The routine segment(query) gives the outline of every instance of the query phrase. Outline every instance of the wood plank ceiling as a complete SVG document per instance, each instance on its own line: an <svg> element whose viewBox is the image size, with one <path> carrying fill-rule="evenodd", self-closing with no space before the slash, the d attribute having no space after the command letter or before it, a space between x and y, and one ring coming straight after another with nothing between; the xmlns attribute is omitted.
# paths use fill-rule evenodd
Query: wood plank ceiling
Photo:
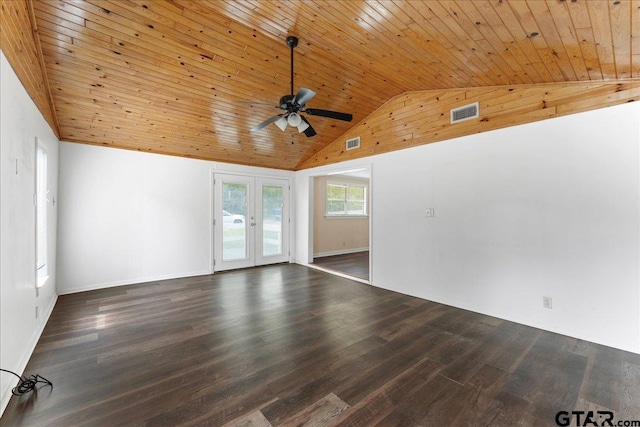
<svg viewBox="0 0 640 427"><path fill-rule="evenodd" d="M505 86L534 87L553 83L630 81L635 88L640 80L640 0L585 0L371 1L222 1L187 0L39 1L2 1L2 48L15 69L16 57L22 54L20 37L27 33L24 15L30 11L36 51L41 53L46 83L34 91L51 91L50 101L37 103L62 140L243 164L288 169L313 166L313 157L343 136L390 100L408 91L458 91L462 88L483 88L503 96ZM288 34L298 36L301 42L295 50L295 88L306 87L318 92L307 107L348 112L355 116L352 123L307 115L318 135L308 139L290 127L283 132L273 125L253 134L249 129L281 110L254 104L274 105L290 91ZM29 78L17 71L28 90ZM638 99L635 93L620 102Z"/></svg>

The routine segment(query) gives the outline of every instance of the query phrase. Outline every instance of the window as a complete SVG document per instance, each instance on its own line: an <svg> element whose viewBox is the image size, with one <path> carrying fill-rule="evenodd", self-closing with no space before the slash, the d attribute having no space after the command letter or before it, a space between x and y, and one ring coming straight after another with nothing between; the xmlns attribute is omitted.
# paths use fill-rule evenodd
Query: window
<svg viewBox="0 0 640 427"><path fill-rule="evenodd" d="M47 195L48 191L47 174L47 153L39 146L37 146L36 167L36 204L37 208L36 215L37 264L36 264L38 280L38 287L43 286L48 276L47 267Z"/></svg>
<svg viewBox="0 0 640 427"><path fill-rule="evenodd" d="M332 183L327 183L326 200L326 208L327 216L367 216L366 195L366 185L362 184Z"/></svg>

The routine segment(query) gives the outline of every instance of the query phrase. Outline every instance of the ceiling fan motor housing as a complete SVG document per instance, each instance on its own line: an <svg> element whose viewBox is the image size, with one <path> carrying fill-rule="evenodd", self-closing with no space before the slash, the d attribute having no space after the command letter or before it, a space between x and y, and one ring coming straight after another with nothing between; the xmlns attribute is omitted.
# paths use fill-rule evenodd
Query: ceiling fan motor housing
<svg viewBox="0 0 640 427"><path fill-rule="evenodd" d="M295 95L285 95L280 98L279 104L279 108L283 109L284 110L289 110L289 108L292 104L293 98L294 100Z"/></svg>

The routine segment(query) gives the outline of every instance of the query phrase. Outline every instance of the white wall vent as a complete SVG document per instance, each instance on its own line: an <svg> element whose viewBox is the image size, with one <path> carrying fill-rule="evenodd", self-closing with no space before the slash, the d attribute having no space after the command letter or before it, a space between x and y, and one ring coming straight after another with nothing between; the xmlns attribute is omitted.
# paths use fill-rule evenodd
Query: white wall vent
<svg viewBox="0 0 640 427"><path fill-rule="evenodd" d="M360 146L360 137L357 137L353 138L346 140L346 150L350 150L359 148Z"/></svg>
<svg viewBox="0 0 640 427"><path fill-rule="evenodd" d="M479 103L475 101L475 103L464 106L451 110L450 115L451 113L451 124L479 117Z"/></svg>

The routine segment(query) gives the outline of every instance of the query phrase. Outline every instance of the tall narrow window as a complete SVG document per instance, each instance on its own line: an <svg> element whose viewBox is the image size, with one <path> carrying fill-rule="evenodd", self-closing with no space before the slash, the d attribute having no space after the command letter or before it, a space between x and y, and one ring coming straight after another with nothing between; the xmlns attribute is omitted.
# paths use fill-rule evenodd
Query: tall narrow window
<svg viewBox="0 0 640 427"><path fill-rule="evenodd" d="M36 219L37 241L37 265L38 286L42 286L46 280L48 275L47 268L47 197L48 190L47 175L47 153L39 146L37 146L36 169L36 200L37 212Z"/></svg>

